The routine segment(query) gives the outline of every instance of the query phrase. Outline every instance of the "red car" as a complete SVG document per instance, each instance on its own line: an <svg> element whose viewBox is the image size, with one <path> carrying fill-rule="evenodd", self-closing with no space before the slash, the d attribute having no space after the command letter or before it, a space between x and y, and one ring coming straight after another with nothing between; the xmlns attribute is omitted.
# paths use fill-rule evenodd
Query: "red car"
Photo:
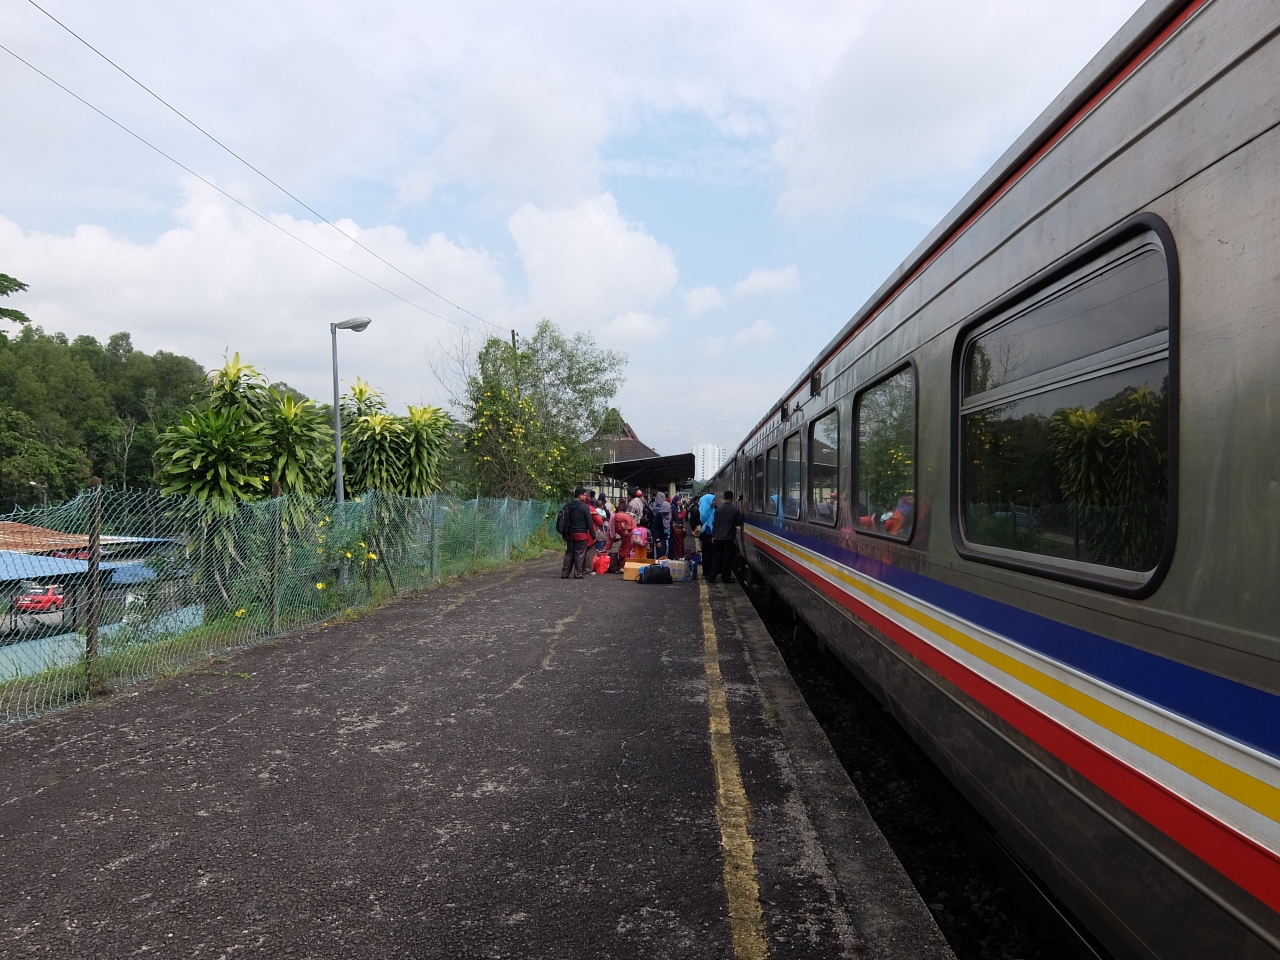
<svg viewBox="0 0 1280 960"><path fill-rule="evenodd" d="M48 585L29 589L13 599L13 608L16 612L25 613L42 613L62 610L64 602L63 589L61 585Z"/></svg>

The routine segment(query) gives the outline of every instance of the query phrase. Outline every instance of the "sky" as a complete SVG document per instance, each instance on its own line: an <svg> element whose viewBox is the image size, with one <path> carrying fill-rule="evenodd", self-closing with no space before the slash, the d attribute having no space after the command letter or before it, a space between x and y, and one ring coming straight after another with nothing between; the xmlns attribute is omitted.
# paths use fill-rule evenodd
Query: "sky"
<svg viewBox="0 0 1280 960"><path fill-rule="evenodd" d="M232 352L320 400L331 394L329 323L360 315L374 319L366 333L340 335L341 379L371 381L395 405L446 402L430 361L459 338L530 333L542 316L628 355L627 380L615 403L641 438L665 456L707 441L732 448L876 288L1138 7L1136 0L825 0L668 2L305 2L178 4L149 0L41 0L41 7L342 231L337 231L170 113L27 0L0 3L0 43L187 168L179 167L2 50L0 54L0 270L31 285L7 301L49 332L105 337L127 330L138 349L183 352L211 368Z"/></svg>

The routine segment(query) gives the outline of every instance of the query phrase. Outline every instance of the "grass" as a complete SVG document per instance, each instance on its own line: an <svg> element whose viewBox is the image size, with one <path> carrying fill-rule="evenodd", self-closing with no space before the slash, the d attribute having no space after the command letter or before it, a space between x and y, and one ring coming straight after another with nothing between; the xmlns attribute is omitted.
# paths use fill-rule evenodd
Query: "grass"
<svg viewBox="0 0 1280 960"><path fill-rule="evenodd" d="M221 654L306 628L358 619L392 600L448 584L466 574L476 573L539 557L547 549L562 549L563 543L544 523L522 545L512 547L508 557L488 556L472 561L468 551L458 550L453 557L440 559L437 578L424 582L419 571L392 568L400 590L394 591L380 568L369 582L356 570L346 586L318 590L311 584L291 584L282 591L278 630L269 631L269 612L261 605L240 608L211 621L170 636L150 637L140 630L123 631L105 640L96 664L96 691L108 692L133 683L175 675L216 661ZM76 663L51 667L37 673L0 682L0 722L13 722L90 701L90 683L84 659Z"/></svg>

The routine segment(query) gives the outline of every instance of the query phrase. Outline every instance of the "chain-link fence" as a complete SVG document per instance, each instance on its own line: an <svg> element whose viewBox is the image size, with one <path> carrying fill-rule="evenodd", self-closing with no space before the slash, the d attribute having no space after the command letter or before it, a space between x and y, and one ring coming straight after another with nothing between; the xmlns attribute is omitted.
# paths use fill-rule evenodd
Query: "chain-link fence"
<svg viewBox="0 0 1280 960"><path fill-rule="evenodd" d="M18 511L0 519L0 723L21 719L312 623L351 614L378 602L484 566L507 561L547 525L548 502L488 499L460 500L442 495L413 499L374 492L344 503L293 495L238 506L231 514L217 515L195 499L159 496L155 491L118 491L96 488L64 504Z"/></svg>

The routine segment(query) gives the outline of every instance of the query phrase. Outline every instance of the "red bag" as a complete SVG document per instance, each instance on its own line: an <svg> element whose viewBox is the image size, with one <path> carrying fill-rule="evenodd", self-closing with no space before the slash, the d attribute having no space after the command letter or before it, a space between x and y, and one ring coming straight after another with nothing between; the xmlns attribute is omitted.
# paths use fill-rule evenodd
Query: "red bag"
<svg viewBox="0 0 1280 960"><path fill-rule="evenodd" d="M607 574L610 570L610 555L605 553L597 553L593 561L593 569L595 573L600 575Z"/></svg>

